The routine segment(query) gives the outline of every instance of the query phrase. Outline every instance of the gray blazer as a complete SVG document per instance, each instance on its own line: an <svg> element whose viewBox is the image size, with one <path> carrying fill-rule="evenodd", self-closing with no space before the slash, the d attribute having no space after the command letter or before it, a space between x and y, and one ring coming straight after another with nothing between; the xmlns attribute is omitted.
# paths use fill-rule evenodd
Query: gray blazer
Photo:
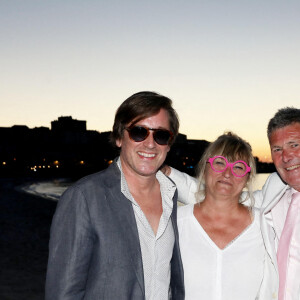
<svg viewBox="0 0 300 300"><path fill-rule="evenodd" d="M86 299L125 300L145 299L143 268L137 226L131 202L120 191L120 171L115 162L110 167L103 171L83 178L65 192L59 201L52 223L46 285L46 300L71 300ZM175 235L175 243L171 265L171 280L170 291L173 299L180 300L184 299L183 269L181 259L178 240L177 219L177 190L173 199L174 203L173 210L171 217Z"/></svg>

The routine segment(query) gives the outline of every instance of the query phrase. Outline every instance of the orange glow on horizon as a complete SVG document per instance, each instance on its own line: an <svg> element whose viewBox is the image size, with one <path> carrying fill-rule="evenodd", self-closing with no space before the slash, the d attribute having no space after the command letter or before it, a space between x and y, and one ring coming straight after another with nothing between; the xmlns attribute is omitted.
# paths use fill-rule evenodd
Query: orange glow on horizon
<svg viewBox="0 0 300 300"><path fill-rule="evenodd" d="M272 158L271 157L270 151L269 149L265 150L266 149L255 150L254 148L253 154L256 158L257 156L260 162L262 162L271 163L272 162Z"/></svg>

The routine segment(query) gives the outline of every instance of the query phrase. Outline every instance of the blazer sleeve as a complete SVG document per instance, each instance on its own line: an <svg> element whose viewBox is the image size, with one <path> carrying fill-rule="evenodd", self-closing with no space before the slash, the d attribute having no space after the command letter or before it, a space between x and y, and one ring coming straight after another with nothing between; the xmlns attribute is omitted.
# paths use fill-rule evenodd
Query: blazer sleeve
<svg viewBox="0 0 300 300"><path fill-rule="evenodd" d="M88 270L93 248L93 232L90 219L88 207L85 197L77 186L68 189L63 195L59 201L52 223L50 237L48 266L47 270L45 296L45 300L78 300L84 298L85 290L85 286L88 274Z"/></svg>
<svg viewBox="0 0 300 300"><path fill-rule="evenodd" d="M197 190L197 180L193 177L183 172L178 171L177 169L171 168L171 172L169 176L175 183L178 191L178 201L184 204L192 204L196 203L195 194Z"/></svg>

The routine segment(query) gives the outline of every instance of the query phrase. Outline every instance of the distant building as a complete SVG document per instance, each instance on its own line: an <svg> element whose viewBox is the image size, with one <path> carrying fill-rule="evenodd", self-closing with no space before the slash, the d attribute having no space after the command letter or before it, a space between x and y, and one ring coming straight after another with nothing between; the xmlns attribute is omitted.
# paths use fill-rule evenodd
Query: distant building
<svg viewBox="0 0 300 300"><path fill-rule="evenodd" d="M71 116L61 116L56 120L51 122L51 131L56 132L61 132L65 131L74 132L85 132L86 130L86 121L78 120L74 119L73 120Z"/></svg>

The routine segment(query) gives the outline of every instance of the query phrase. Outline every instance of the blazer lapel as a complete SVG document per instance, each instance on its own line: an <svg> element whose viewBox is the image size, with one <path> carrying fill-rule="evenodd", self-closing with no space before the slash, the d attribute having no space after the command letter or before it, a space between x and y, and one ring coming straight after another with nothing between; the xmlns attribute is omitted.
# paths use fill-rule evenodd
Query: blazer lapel
<svg viewBox="0 0 300 300"><path fill-rule="evenodd" d="M273 196L272 194L268 193L264 196L267 200L268 199L272 198L272 202L271 200L268 205L263 209L263 213L265 214L269 212L273 209L284 194L285 193L288 186L286 185L279 191L275 194L273 192Z"/></svg>
<svg viewBox="0 0 300 300"><path fill-rule="evenodd" d="M128 249L131 257L132 265L134 269L140 286L142 290L144 295L145 295L144 279L142 257L137 226L135 217L131 202L125 197L121 191L120 171L115 161L109 168L107 176L106 184L110 193L111 202L109 201L110 206L114 211L114 216L119 219L120 227L120 231L122 231L124 239L127 239L128 245Z"/></svg>
<svg viewBox="0 0 300 300"><path fill-rule="evenodd" d="M283 185L282 181L279 189L278 182L277 183L275 187L272 183L269 185L267 190L264 196L266 201L268 201L268 205L264 208L262 209L261 216L261 227L263 238L265 242L266 248L275 266L277 273L278 271L276 254L275 245L275 238L276 234L274 228L269 225L268 226L268 222L266 218L266 214L267 214L273 209L284 194L288 186L287 185ZM273 210L272 213L273 215Z"/></svg>
<svg viewBox="0 0 300 300"><path fill-rule="evenodd" d="M275 267L276 271L278 271L277 265L277 261L275 247L275 232L273 228L269 225L268 224L264 214L263 212L261 215L261 230L263 238L264 242L265 240L265 245L267 252L269 255L273 264Z"/></svg>
<svg viewBox="0 0 300 300"><path fill-rule="evenodd" d="M183 274L184 274L182 262L179 245L179 237L177 225L177 201L178 193L176 189L173 200L173 210L171 216L172 223L175 237L175 242L173 252L173 256L171 262L171 280L170 284L172 291L172 299L183 299L184 297L184 279Z"/></svg>

